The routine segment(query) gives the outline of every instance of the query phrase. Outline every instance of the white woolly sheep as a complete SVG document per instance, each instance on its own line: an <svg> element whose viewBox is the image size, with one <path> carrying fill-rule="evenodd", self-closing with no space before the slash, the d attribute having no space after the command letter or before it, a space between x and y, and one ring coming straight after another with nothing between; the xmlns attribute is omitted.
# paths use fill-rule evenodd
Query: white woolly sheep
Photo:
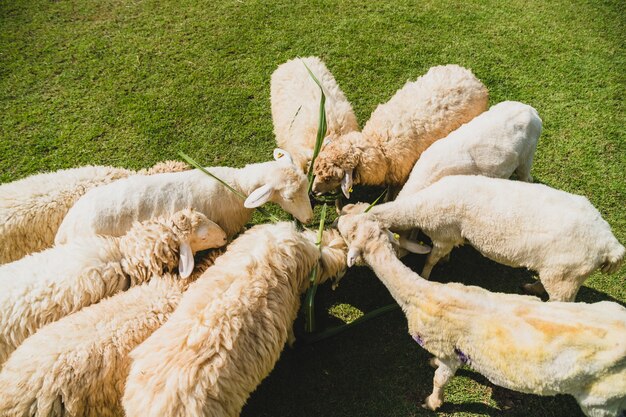
<svg viewBox="0 0 626 417"><path fill-rule="evenodd" d="M80 239L67 244L54 247L0 267L0 366L7 357L23 340L45 324L55 321L82 308L130 287L144 282L152 276L178 268L183 277L188 276L193 268L193 253L209 248L223 246L226 242L226 236L221 228L201 214L190 210L183 210L168 218L151 220L140 224L135 224L127 234L121 238L99 237Z"/></svg>
<svg viewBox="0 0 626 417"><path fill-rule="evenodd" d="M133 174L131 170L106 166L87 166L31 176L0 186L0 264L11 262L31 253L51 247L60 224L67 212L78 199L90 189L106 184ZM157 164L152 168L140 171L137 174L148 175L164 172L175 172L189 169L186 164L175 161L166 161Z"/></svg>
<svg viewBox="0 0 626 417"><path fill-rule="evenodd" d="M378 106L361 132L352 132L340 137L328 137L314 165L315 179L312 190L319 194L334 190L340 186L347 198L352 184L373 185L388 185L398 189L404 184L420 154L433 143L486 110L488 101L488 90L469 70L456 65L434 66L423 76L413 82L409 82L386 103Z"/></svg>
<svg viewBox="0 0 626 417"><path fill-rule="evenodd" d="M292 223L280 223L273 225L259 225L248 231L230 244L226 252L188 290L167 323L131 353L132 363L123 400L124 408L128 417L144 416L217 417L237 416L251 392L269 374L287 341L300 304L300 296L309 286L309 272L318 264L318 282L322 282L333 276L345 272L346 248L344 241L335 230L324 231L321 254L315 243L317 235L310 231L298 232Z"/></svg>
<svg viewBox="0 0 626 417"><path fill-rule="evenodd" d="M410 334L415 341L435 356L434 363L436 367L433 391L423 406L434 411L444 402L444 388L459 366L465 363L495 384L514 390L541 395L569 394L575 397L584 413L591 417L616 417L626 406L626 309L616 303L604 301L592 304L580 303L543 303L535 297L495 293L476 287L454 283L442 284L425 280L405 266L396 258L388 239L372 214L342 216L339 220L339 229L349 245L348 266L362 258L387 287L406 315Z"/></svg>
<svg viewBox="0 0 626 417"><path fill-rule="evenodd" d="M530 173L534 154L542 127L542 122L534 108L520 102L507 101L497 104L451 133L446 137L437 141L424 151L415 165L408 179L396 199L400 199L409 196L446 176L455 175L480 175L499 178L508 178L516 171L519 180L533 182Z"/></svg>
<svg viewBox="0 0 626 417"><path fill-rule="evenodd" d="M90 191L75 204L64 219L55 238L56 243L65 243L77 237L97 234L113 236L122 235L134 221L139 221L156 216L166 215L184 208L194 208L222 227L229 237L235 235L251 218L254 209L269 201L276 203L305 224L312 218L313 213L308 194L308 184L306 176L294 163L286 151L276 149L274 153L276 161L248 165L243 168L215 167L206 169L220 178L241 193L248 196L245 201L217 181L198 170L177 173L130 177Z"/></svg>
<svg viewBox="0 0 626 417"><path fill-rule="evenodd" d="M43 327L28 339L13 352L0 373L0 415L6 417L39 416L111 417L124 415L121 401L130 366L129 353L164 323L177 306L186 288L211 264L222 251L216 250L211 252L202 260L189 278L182 278L177 274L166 273L161 276L155 276L148 282L117 294Z"/></svg>
<svg viewBox="0 0 626 417"><path fill-rule="evenodd" d="M321 96L320 89L309 74L304 64L306 64L322 85L326 97L325 106L327 129L327 136L340 136L359 129L358 123L352 107L329 70L320 58L312 56L306 58L290 60L280 65L271 76L271 107L274 130L277 145L291 153L297 165L306 172L312 158L317 134L319 118L319 104Z"/></svg>
<svg viewBox="0 0 626 417"><path fill-rule="evenodd" d="M592 272L599 268L606 273L616 272L624 257L626 250L615 238L609 225L594 206L584 197L553 189L544 185L477 176L450 176L442 179L410 197L373 207L370 212L378 218L385 228L400 231L419 228L433 240L433 247L426 261L422 275L427 280L435 264L455 247L468 243L488 258L511 267L524 267L537 273L540 279L532 285L525 285L526 290L535 294L542 294L545 288L552 301L573 301L581 285ZM362 210L366 205L347 207L346 212L355 213Z"/></svg>

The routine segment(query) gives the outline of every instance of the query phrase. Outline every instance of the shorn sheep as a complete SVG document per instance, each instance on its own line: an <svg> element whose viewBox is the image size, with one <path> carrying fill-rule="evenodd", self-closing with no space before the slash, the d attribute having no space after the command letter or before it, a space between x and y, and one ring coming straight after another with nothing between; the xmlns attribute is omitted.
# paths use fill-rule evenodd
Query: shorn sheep
<svg viewBox="0 0 626 417"><path fill-rule="evenodd" d="M343 274L346 267L346 245L336 230L324 231L321 254L315 243L317 236L313 231L298 232L292 223L279 223L274 225L260 225L251 229L231 243L226 252L188 290L168 322L131 353L132 363L123 401L127 417L149 416L172 417L202 416L225 417L238 415L251 392L271 371L292 331L292 325L300 305L300 296L309 286L309 272L318 264L318 282L323 282L331 277Z"/></svg>
<svg viewBox="0 0 626 417"><path fill-rule="evenodd" d="M13 352L0 373L0 414L4 417L21 417L25 416L42 417L62 416L73 417L115 417L124 415L121 401L130 366L129 352L142 342L165 322L177 306L186 288L211 264L222 251L216 250L210 252L199 264L189 278L181 278L180 274L168 273L153 277L147 282L115 295L46 326L27 339Z"/></svg>
<svg viewBox="0 0 626 417"><path fill-rule="evenodd" d="M372 214L342 216L339 220L340 231L349 244L348 265L363 259L387 287L406 315L410 334L417 343L436 356L432 364L436 365L433 393L426 399L424 407L435 410L443 403L445 386L461 365L466 364L495 384L514 390L541 395L569 394L575 397L584 413L591 417L617 417L626 405L626 309L614 302L582 303L543 303L536 297L495 293L476 287L454 283L442 284L425 280L405 266L397 259L388 239Z"/></svg>
<svg viewBox="0 0 626 417"><path fill-rule="evenodd" d="M322 85L326 97L325 106L328 136L341 136L350 132L359 130L358 122L351 105L340 88L332 74L320 58L312 56L306 58L290 60L280 65L271 76L271 107L274 130L277 145L291 153L297 165L306 172L312 158L317 134L321 93L319 88L307 71L305 63Z"/></svg>
<svg viewBox="0 0 626 417"><path fill-rule="evenodd" d="M75 204L64 219L55 238L56 243L64 243L81 236L99 235L120 236L131 226L132 222L169 214L184 208L192 208L199 211L223 228L229 237L235 236L250 219L254 209L268 202L276 203L304 223L311 220L313 213L308 193L308 184L306 176L293 162L288 152L278 149L274 151L275 161L247 165L243 168L215 167L207 169L247 197L245 201L217 181L198 170L145 176L133 176L90 191Z"/></svg>
<svg viewBox="0 0 626 417"><path fill-rule="evenodd" d="M446 137L437 141L424 151L415 165L408 179L396 199L401 199L409 196L446 176L455 175L480 175L498 178L509 178L515 172L521 181L533 182L530 172L535 151L542 128L542 122L537 112L533 107L518 102L506 101L493 106L487 111L452 132Z"/></svg>
<svg viewBox="0 0 626 417"><path fill-rule="evenodd" d="M486 110L488 102L488 90L469 70L456 65L432 67L427 73L413 82L409 82L386 103L378 106L361 132L354 132L338 137L326 137L326 142L314 164L315 179L312 190L318 194L332 191L340 187L348 198L352 184L373 185L388 185L398 189L405 183L415 163L423 152L433 143Z"/></svg>
<svg viewBox="0 0 626 417"><path fill-rule="evenodd" d="M224 245L227 237L222 229L200 213L184 209L168 218L150 220L135 224L127 234L121 238L97 237L78 239L70 243L54 247L0 267L0 366L9 354L27 337L46 324L57 320L82 308L130 287L144 282L152 276L178 269L183 277L189 276L193 268L193 254L197 251Z"/></svg>
<svg viewBox="0 0 626 417"><path fill-rule="evenodd" d="M91 189L134 174L131 170L106 166L86 166L32 176L0 186L0 264L11 262L31 253L43 250L52 246L59 226L67 212L79 198ZM166 161L157 164L151 168L139 171L138 174L149 175L164 172L178 172L189 168L186 164L175 161Z"/></svg>
<svg viewBox="0 0 626 417"><path fill-rule="evenodd" d="M373 207L370 212L377 217L384 227L396 231L402 231L418 228L431 238L433 245L421 275L428 280L434 266L455 247L468 243L488 258L510 267L524 267L537 273L539 281L523 286L528 292L539 295L547 291L551 301L573 301L581 285L591 273L599 268L606 273L616 272L623 259L626 249L615 238L608 223L586 198L542 185L477 176L452 176L444 178L410 197ZM354 214L368 205L349 206L343 211ZM406 250L416 251L407 245Z"/></svg>

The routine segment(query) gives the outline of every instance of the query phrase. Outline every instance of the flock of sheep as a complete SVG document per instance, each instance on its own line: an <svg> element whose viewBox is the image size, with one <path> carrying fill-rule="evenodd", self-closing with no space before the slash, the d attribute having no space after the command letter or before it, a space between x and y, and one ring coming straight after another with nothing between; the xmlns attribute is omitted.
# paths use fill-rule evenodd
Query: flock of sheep
<svg viewBox="0 0 626 417"><path fill-rule="evenodd" d="M271 106L278 148L274 161L248 165L243 168L213 167L207 169L233 187L237 193L185 164L169 161L139 172L109 167L85 167L32 176L0 187L0 416L238 416L250 394L271 371L286 343L294 343L293 324L315 268L318 282L340 279L354 263L368 263L406 313L412 339L434 355L434 389L423 405L433 411L443 403L445 385L460 365L467 364L497 385L538 395L572 394L587 416L617 417L626 407L626 309L614 302L573 303L579 288L592 271L615 272L626 252L588 199L531 182L531 165L543 123L534 108L518 102L501 102L488 109L488 89L468 70L455 65L432 67L426 74L401 88L386 104L380 105L360 132L352 107L321 59L313 57L285 62L271 76ZM355 185L389 186L392 201L372 207L362 203L343 206L336 228L325 229L319 247L317 233L286 222L257 225L242 233L255 208L272 201L305 224L313 218L307 175L317 134L320 93L302 60L318 78L326 95L327 133L314 165L313 193L322 194L340 189L347 198ZM477 287L426 281L438 261L466 242L494 261L538 272L538 282L525 288L531 294L549 293L550 303L533 296L493 293ZM429 254L420 277L397 258L408 252ZM417 229L432 239L432 248L413 240Z"/></svg>

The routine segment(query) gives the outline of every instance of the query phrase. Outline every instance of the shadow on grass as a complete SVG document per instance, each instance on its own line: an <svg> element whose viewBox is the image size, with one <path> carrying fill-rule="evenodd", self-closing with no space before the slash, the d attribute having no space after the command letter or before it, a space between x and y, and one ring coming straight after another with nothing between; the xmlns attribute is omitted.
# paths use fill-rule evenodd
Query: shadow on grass
<svg viewBox="0 0 626 417"><path fill-rule="evenodd" d="M584 416L571 396L543 397L519 393L493 385L486 378L470 369L460 369L447 390L446 402L437 413L422 409L420 405L432 389L433 369L428 365L429 353L416 345L408 335L405 317L399 309L351 328L336 336L311 345L297 343L295 349L286 348L275 369L252 396L242 415L246 417L259 416L301 417L314 416L422 416L443 415L534 416ZM515 269L500 265L483 257L470 246L454 249L450 262L436 266L431 279L442 282L453 281L480 286L494 292L519 293L522 284L534 281L533 273L523 268ZM326 312L335 303L346 303L366 312L394 302L386 289L368 267L357 267L350 270L336 291L332 291L329 285L320 286L316 300L317 324L320 331L343 323ZM578 301L593 302L603 300L618 301L603 293L584 286L579 293ZM411 254L402 260L415 271L421 271L425 257ZM300 316L295 324L296 336L303 340L303 321Z"/></svg>

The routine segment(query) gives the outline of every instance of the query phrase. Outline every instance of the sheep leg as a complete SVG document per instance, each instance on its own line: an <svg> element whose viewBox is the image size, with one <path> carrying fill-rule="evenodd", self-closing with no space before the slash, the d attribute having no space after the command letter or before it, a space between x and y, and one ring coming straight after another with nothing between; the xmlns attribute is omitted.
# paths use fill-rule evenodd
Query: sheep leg
<svg viewBox="0 0 626 417"><path fill-rule="evenodd" d="M337 197L339 198L335 199L335 206L336 212L339 216L341 213L342 209L344 205L341 197Z"/></svg>
<svg viewBox="0 0 626 417"><path fill-rule="evenodd" d="M530 173L532 162L532 158L528 158L528 159L522 162L517 168L515 172L516 172L517 176L520 181L529 182L533 182L533 179Z"/></svg>
<svg viewBox="0 0 626 417"><path fill-rule="evenodd" d="M389 185L387 189L387 192L384 198L384 202L390 202L394 200L398 194L401 189L401 187L400 187Z"/></svg>
<svg viewBox="0 0 626 417"><path fill-rule="evenodd" d="M571 276L563 275L542 277L543 284L549 296L549 301L556 301L571 302L575 301L576 296L581 285L587 277L587 275L573 278Z"/></svg>
<svg viewBox="0 0 626 417"><path fill-rule="evenodd" d="M451 359L444 360L435 357L435 360L430 363L437 366L433 380L433 391L426 399L422 407L434 411L442 405L444 400L444 391L445 387L449 381L454 375L461 363L457 360Z"/></svg>
<svg viewBox="0 0 626 417"><path fill-rule="evenodd" d="M432 250L428 256L423 270L421 276L425 279L429 279L432 270L439 260L449 254L453 247L447 246L443 246L437 243L433 242L433 246Z"/></svg>

